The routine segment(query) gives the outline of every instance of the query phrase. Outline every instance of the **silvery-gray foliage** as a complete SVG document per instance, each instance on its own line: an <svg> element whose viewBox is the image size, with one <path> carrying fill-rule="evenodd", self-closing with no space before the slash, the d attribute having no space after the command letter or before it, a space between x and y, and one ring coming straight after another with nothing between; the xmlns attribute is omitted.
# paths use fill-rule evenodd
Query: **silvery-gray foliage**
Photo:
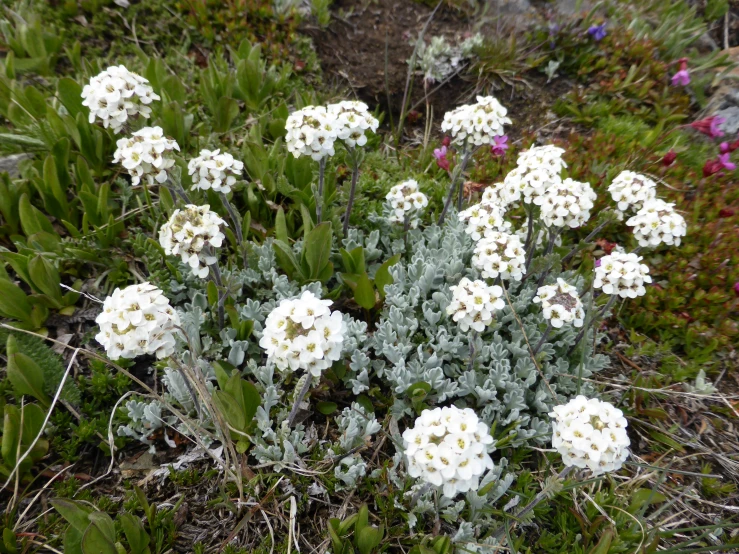
<svg viewBox="0 0 739 554"><path fill-rule="evenodd" d="M606 366L608 357L590 352L591 339L584 341L586 351L580 368L580 356L568 358L567 353L577 334L577 330L569 327L554 331L543 345L535 363L529 347L537 344L547 326L539 307L532 302L537 286L534 278L522 284L505 282L507 303L492 325L483 334L463 333L445 312L453 294L448 289L464 277L479 278L479 272L470 266L473 243L455 217L442 228L434 225L421 230L411 230L403 260L390 269L394 283L385 287L385 305L374 332L369 339L366 351L354 353L350 367L355 372L346 379L354 391L366 390L373 376L390 386L396 397L392 412L397 418L412 415L411 405L404 395L410 386L424 382L432 386L428 399L434 403L455 402L475 408L482 420L507 432L515 446L531 440L542 443L549 441L551 430L548 414L554 405L565 402L577 392L578 376L588 377ZM382 234L381 244L392 251L398 240L389 232ZM573 274L563 274L564 279L581 288L584 280ZM581 391L586 394L592 391L586 382L581 382ZM550 275L547 282L556 280L557 275ZM356 236L351 239L358 244L362 239Z"/></svg>

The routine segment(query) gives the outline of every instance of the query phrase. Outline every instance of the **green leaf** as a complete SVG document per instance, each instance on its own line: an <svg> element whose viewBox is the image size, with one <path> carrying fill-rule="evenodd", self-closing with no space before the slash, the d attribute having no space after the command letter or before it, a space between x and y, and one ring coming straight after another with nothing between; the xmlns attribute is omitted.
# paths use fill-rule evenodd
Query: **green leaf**
<svg viewBox="0 0 739 554"><path fill-rule="evenodd" d="M229 379L234 368L232 365L227 362L222 360L213 361L212 365L213 365L216 376L217 382L221 390L226 390L227 383Z"/></svg>
<svg viewBox="0 0 739 554"><path fill-rule="evenodd" d="M684 447L680 443L668 436L662 433L653 430L649 430L650 436L659 442L672 448L680 452L684 452L685 451Z"/></svg>
<svg viewBox="0 0 739 554"><path fill-rule="evenodd" d="M64 537L63 547L64 554L83 554L81 545L83 536L83 531L80 531L73 526L69 526L66 531Z"/></svg>
<svg viewBox="0 0 739 554"><path fill-rule="evenodd" d="M338 405L333 402L329 402L321 401L323 402L318 402L316 407L319 412L324 415L329 415L333 413L338 409Z"/></svg>
<svg viewBox="0 0 739 554"><path fill-rule="evenodd" d="M315 227L307 234L303 248L303 255L308 265L310 272L308 278L312 280L317 280L329 263L333 235L332 234L332 227L330 222L323 222Z"/></svg>
<svg viewBox="0 0 739 554"><path fill-rule="evenodd" d="M589 552L589 554L608 554L611 544L615 535L615 532L613 528L609 526L603 533L599 541Z"/></svg>
<svg viewBox="0 0 739 554"><path fill-rule="evenodd" d="M283 208L280 206L277 211L275 219L275 239L281 241L289 245L289 238L286 221L285 214Z"/></svg>
<svg viewBox="0 0 739 554"><path fill-rule="evenodd" d="M73 528L82 533L86 530L90 523L88 516L93 510L86 505L76 501L63 498L57 498L50 501L52 505Z"/></svg>
<svg viewBox="0 0 739 554"><path fill-rule="evenodd" d="M433 542L433 550L438 554L451 554L453 550L451 540L448 536L440 536Z"/></svg>
<svg viewBox="0 0 739 554"><path fill-rule="evenodd" d="M384 531L382 525L378 528L372 527L366 527L356 532L355 531L356 544L360 554L371 554L383 539Z"/></svg>
<svg viewBox="0 0 739 554"><path fill-rule="evenodd" d="M226 421L234 428L240 430L244 429L246 425L245 415L240 405L232 396L225 392L217 390L213 392L213 399L214 403L221 413Z"/></svg>
<svg viewBox="0 0 739 554"><path fill-rule="evenodd" d="M44 393L44 373L40 366L30 357L22 353L17 351L17 344L14 335L8 335L6 350L8 362L7 371L8 378L13 386L16 393L20 395L29 395L35 398L45 406L49 406L52 400Z"/></svg>
<svg viewBox="0 0 739 554"><path fill-rule="evenodd" d="M375 285L382 299L386 298L385 297L384 287L393 283L393 279L389 271L389 269L400 261L401 254L396 254L383 263L377 271L374 280Z"/></svg>
<svg viewBox="0 0 739 554"><path fill-rule="evenodd" d="M58 96L61 102L73 118L76 118L77 114L83 112L84 108L82 104L82 87L75 81L68 77L62 77L57 84L57 88Z"/></svg>
<svg viewBox="0 0 739 554"><path fill-rule="evenodd" d="M376 302L375 291L373 286L366 272L359 274L350 274L342 273L341 276L344 281L353 291L355 301L362 307L366 309L370 309L374 307Z"/></svg>
<svg viewBox="0 0 739 554"><path fill-rule="evenodd" d="M84 554L118 554L115 544L115 529L112 519L106 514L102 512L93 512L88 516L91 523L83 535L82 542L82 550Z"/></svg>
<svg viewBox="0 0 739 554"><path fill-rule="evenodd" d="M28 236L45 231L55 235L55 230L51 224L41 212L31 205L30 201L27 194L23 194L20 199L19 208L19 213L21 226L25 235Z"/></svg>
<svg viewBox="0 0 739 554"><path fill-rule="evenodd" d="M25 322L30 322L30 314L33 308L24 291L19 287L6 279L0 278L0 312L7 317L19 320Z"/></svg>
<svg viewBox="0 0 739 554"><path fill-rule="evenodd" d="M230 130L233 120L239 115L239 109L238 102L233 98L223 96L218 100L213 127L214 131L218 133L224 133Z"/></svg>
<svg viewBox="0 0 739 554"><path fill-rule="evenodd" d="M150 537L146 532L140 519L132 514L125 513L118 518L131 550L131 554L148 554L150 551L149 547Z"/></svg>
<svg viewBox="0 0 739 554"><path fill-rule="evenodd" d="M632 494L630 503L627 509L628 512L634 514L643 507L647 505L658 504L662 503L666 501L665 495L655 490L643 488L640 488Z"/></svg>
<svg viewBox="0 0 739 554"><path fill-rule="evenodd" d="M255 416L258 409L261 403L261 396L253 383L249 382L245 380L241 380L241 403L243 407L247 427L250 424Z"/></svg>
<svg viewBox="0 0 739 554"><path fill-rule="evenodd" d="M273 243L273 247L275 251L277 261L281 268L286 272L288 276L299 281L304 281L306 278L292 249L287 243L276 239Z"/></svg>
<svg viewBox="0 0 739 554"><path fill-rule="evenodd" d="M52 264L41 255L37 255L28 262L28 271L31 283L36 289L51 299L57 309L62 307L63 302L60 276L53 264Z"/></svg>

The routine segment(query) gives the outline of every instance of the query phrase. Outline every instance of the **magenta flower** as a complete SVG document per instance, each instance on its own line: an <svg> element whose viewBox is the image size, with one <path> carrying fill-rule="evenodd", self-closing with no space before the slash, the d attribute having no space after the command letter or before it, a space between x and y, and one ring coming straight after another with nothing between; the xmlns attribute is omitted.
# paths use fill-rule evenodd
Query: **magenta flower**
<svg viewBox="0 0 739 554"><path fill-rule="evenodd" d="M494 137L494 142L491 146L491 153L496 156L503 156L509 147L507 143L508 139L507 135L503 135Z"/></svg>
<svg viewBox="0 0 739 554"><path fill-rule="evenodd" d="M719 144L720 149L720 153L723 154L729 153L730 151L729 143L725 142L723 142Z"/></svg>
<svg viewBox="0 0 739 554"><path fill-rule="evenodd" d="M719 165L724 169L732 171L738 167L734 163L730 161L730 153L726 152L719 155L718 158Z"/></svg>
<svg viewBox="0 0 739 554"><path fill-rule="evenodd" d="M437 166L447 171L450 169L450 162L447 158L447 145L443 145L439 148L434 150L433 154L436 160Z"/></svg>
<svg viewBox="0 0 739 554"><path fill-rule="evenodd" d="M607 34L605 29L606 23L599 25L594 25L589 28L587 32L593 39L597 42L603 39Z"/></svg>
<svg viewBox="0 0 739 554"><path fill-rule="evenodd" d="M595 267L597 268L601 266L601 259L597 259L595 262Z"/></svg>
<svg viewBox="0 0 739 554"><path fill-rule="evenodd" d="M440 147L442 148L434 149L433 153L434 157L438 160L442 158L445 158L447 154L447 148L444 144Z"/></svg>
<svg viewBox="0 0 739 554"><path fill-rule="evenodd" d="M720 137L724 135L719 126L725 122L725 118L717 116L711 116L706 118L690 123L690 127L712 138Z"/></svg>
<svg viewBox="0 0 739 554"><path fill-rule="evenodd" d="M680 69L671 79L672 85L675 86L679 85L686 86L690 83L690 75L687 68L687 58L680 58L678 61L680 65Z"/></svg>
<svg viewBox="0 0 739 554"><path fill-rule="evenodd" d="M683 86L687 86L690 82L690 75L687 69L681 69L674 75L673 75L671 79L672 85L676 86L680 85Z"/></svg>
<svg viewBox="0 0 739 554"><path fill-rule="evenodd" d="M733 285L733 289L736 295L739 296L739 282L737 282Z"/></svg>

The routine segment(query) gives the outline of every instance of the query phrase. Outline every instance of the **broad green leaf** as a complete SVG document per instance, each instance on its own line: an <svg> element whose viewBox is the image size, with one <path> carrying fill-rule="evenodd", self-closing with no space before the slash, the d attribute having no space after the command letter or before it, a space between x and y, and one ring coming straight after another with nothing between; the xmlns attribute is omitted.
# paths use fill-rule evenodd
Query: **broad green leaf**
<svg viewBox="0 0 739 554"><path fill-rule="evenodd" d="M50 501L52 505L72 527L82 533L86 530L90 523L88 517L92 510L89 506L76 501L64 498L57 498Z"/></svg>
<svg viewBox="0 0 739 554"><path fill-rule="evenodd" d="M44 375L43 371L34 360L25 354L18 352L17 344L14 336L10 333L7 340L7 357L8 361L7 372L8 377L16 393L22 395L29 395L34 397L46 406L50 406L51 400L44 392Z"/></svg>
<svg viewBox="0 0 739 554"><path fill-rule="evenodd" d="M383 263L377 271L374 280L375 285L382 299L386 298L385 297L384 287L393 283L393 279L389 272L390 268L399 262L401 254L396 254Z"/></svg>
<svg viewBox="0 0 739 554"><path fill-rule="evenodd" d="M82 103L82 87L75 81L68 77L62 77L57 84L57 91L60 100L72 117L76 117L78 113L82 113L85 109Z"/></svg>
<svg viewBox="0 0 739 554"><path fill-rule="evenodd" d="M221 413L226 421L234 428L240 430L244 429L245 425L245 415L238 403L232 396L222 391L213 391L213 399L214 403Z"/></svg>
<svg viewBox="0 0 739 554"><path fill-rule="evenodd" d="M120 522L127 541L131 549L131 554L147 554L150 552L149 545L150 537L146 532L140 519L132 514L125 513L117 518Z"/></svg>
<svg viewBox="0 0 739 554"><path fill-rule="evenodd" d="M23 290L12 282L4 279L0 279L0 312L7 317L26 322L30 322L30 314L32 310L32 306Z"/></svg>
<svg viewBox="0 0 739 554"><path fill-rule="evenodd" d="M280 206L277 211L275 219L275 239L281 241L289 245L289 237L288 233L286 220L284 211L282 207Z"/></svg>
<svg viewBox="0 0 739 554"><path fill-rule="evenodd" d="M54 302L56 308L60 308L62 304L62 298L61 279L59 274L53 264L40 255L37 255L28 262L28 271L31 282L35 289L46 295Z"/></svg>
<svg viewBox="0 0 739 554"><path fill-rule="evenodd" d="M332 227L330 222L323 222L312 229L306 236L303 248L303 255L306 261L310 271L309 279L316 280L322 273L329 262L333 235L332 234Z"/></svg>
<svg viewBox="0 0 739 554"><path fill-rule="evenodd" d="M319 412L324 415L329 415L333 413L338 409L338 405L334 402L328 402L322 401L324 402L318 402L316 407Z"/></svg>
<svg viewBox="0 0 739 554"><path fill-rule="evenodd" d="M118 554L115 544L115 531L113 522L108 515L101 512L93 512L88 516L91 523L83 535L82 544L82 550L84 554Z"/></svg>

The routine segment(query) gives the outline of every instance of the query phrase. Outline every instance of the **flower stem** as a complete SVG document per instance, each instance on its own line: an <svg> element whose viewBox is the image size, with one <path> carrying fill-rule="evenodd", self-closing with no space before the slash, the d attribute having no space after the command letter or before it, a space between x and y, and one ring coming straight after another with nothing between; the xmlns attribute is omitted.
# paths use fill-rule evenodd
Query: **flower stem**
<svg viewBox="0 0 739 554"><path fill-rule="evenodd" d="M299 407L307 393L309 389L312 382L312 375L307 373L305 381L298 394L297 398L296 398L289 414L287 423L288 427L291 427L297 414Z"/></svg>
<svg viewBox="0 0 739 554"><path fill-rule="evenodd" d="M459 165L455 166L451 180L450 189L438 222L439 227L443 224L444 220L452 201L458 180L463 173L472 155L473 151L468 151L465 144L462 160ZM460 198L462 197L461 184L460 185Z"/></svg>
<svg viewBox="0 0 739 554"><path fill-rule="evenodd" d="M608 220L598 225L582 242L586 244L590 242L605 226L609 224L611 220ZM576 245L568 254L564 256L561 261L563 264L574 256L581 248L579 245Z"/></svg>
<svg viewBox="0 0 739 554"><path fill-rule="evenodd" d="M220 329L224 329L225 315L224 304L226 296L223 290L223 283L220 271L217 263L210 265L212 279L218 290L218 295L217 308L219 325Z"/></svg>
<svg viewBox="0 0 739 554"><path fill-rule="evenodd" d="M583 325L576 338L574 343L567 352L568 357L574 350L582 339L588 328L592 325L594 329L599 321L611 307L618 297L618 294L612 294L606 304L590 321Z"/></svg>
<svg viewBox="0 0 739 554"><path fill-rule="evenodd" d="M319 162L319 179L317 193L315 198L316 208L316 219L318 225L322 222L323 202L323 194L325 174L326 159L324 156Z"/></svg>
<svg viewBox="0 0 739 554"><path fill-rule="evenodd" d="M238 249L242 254L244 265L244 269L248 269L247 246L244 240L241 225L241 219L239 215L224 193L222 191L220 195L222 202L228 212L233 225L238 244Z"/></svg>
<svg viewBox="0 0 739 554"><path fill-rule="evenodd" d="M475 330L470 337L469 342L470 353L470 357L468 365L468 371L472 371L475 358L477 353L475 347L475 342L479 334Z"/></svg>
<svg viewBox="0 0 739 554"><path fill-rule="evenodd" d="M350 189L346 212L343 224L343 237L346 238L348 232L350 217L354 201L359 172L359 161L357 158L356 154L352 149L352 173Z"/></svg>
<svg viewBox="0 0 739 554"><path fill-rule="evenodd" d="M535 357L543 346L551 331L553 327L551 321L549 321L546 329L542 335L539 341L533 350L532 355Z"/></svg>

